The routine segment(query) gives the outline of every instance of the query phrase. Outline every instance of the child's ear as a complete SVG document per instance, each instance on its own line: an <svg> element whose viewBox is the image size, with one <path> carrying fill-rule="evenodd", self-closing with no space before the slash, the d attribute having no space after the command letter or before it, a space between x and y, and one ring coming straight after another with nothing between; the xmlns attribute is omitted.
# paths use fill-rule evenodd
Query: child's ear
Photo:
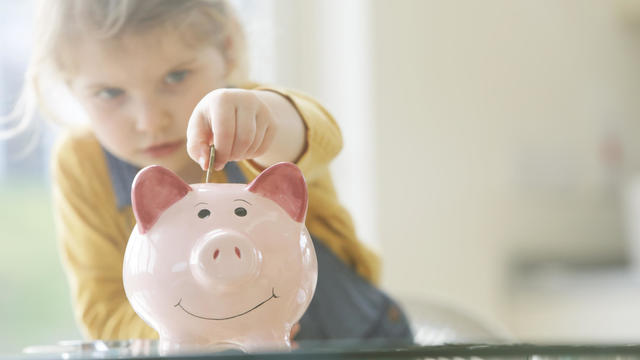
<svg viewBox="0 0 640 360"><path fill-rule="evenodd" d="M156 222L163 212L176 202L184 197L192 188L179 177L169 169L156 165L152 165L140 170L134 179L131 192L132 206L135 217L141 234L146 233Z"/></svg>
<svg viewBox="0 0 640 360"><path fill-rule="evenodd" d="M265 197L277 203L280 207L286 211L293 220L303 223L305 219L307 208L308 196L306 183L301 171L297 166L291 163L284 162L273 165L262 172L247 186L247 190Z"/></svg>

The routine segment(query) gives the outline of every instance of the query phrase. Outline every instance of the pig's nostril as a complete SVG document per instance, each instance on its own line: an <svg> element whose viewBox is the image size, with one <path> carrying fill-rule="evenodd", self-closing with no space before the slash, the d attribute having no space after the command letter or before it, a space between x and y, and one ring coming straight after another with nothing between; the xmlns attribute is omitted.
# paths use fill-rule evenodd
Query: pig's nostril
<svg viewBox="0 0 640 360"><path fill-rule="evenodd" d="M241 253L239 248L237 247L235 247L235 252L238 258L241 258Z"/></svg>
<svg viewBox="0 0 640 360"><path fill-rule="evenodd" d="M219 255L220 252L219 249L216 249L213 255L213 259L216 260Z"/></svg>

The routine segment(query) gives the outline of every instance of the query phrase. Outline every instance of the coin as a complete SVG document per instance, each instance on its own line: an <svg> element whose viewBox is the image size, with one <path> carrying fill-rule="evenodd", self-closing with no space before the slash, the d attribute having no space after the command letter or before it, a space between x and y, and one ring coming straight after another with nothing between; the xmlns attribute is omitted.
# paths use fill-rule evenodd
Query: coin
<svg viewBox="0 0 640 360"><path fill-rule="evenodd" d="M208 183L209 183L210 175L213 170L213 167L215 159L215 149L214 145L211 145L210 148L210 155L208 168L207 170L205 182Z"/></svg>

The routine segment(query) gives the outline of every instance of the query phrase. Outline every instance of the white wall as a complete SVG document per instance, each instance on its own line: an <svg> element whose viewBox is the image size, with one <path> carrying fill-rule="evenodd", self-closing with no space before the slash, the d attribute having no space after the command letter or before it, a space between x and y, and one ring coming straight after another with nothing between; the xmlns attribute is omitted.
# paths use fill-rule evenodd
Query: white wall
<svg viewBox="0 0 640 360"><path fill-rule="evenodd" d="M531 258L566 259L576 261L622 259L625 246L617 182L626 174L625 163L605 162L599 152L608 136L620 137L621 147L638 114L628 93L638 72L631 42L611 2L587 1L440 1L374 2L374 75L377 158L381 159L376 175L380 182L378 223L387 265L385 284L396 292L428 295L433 292L452 297L469 307L510 323L509 314L505 313L507 267L515 255ZM638 154L628 153L628 163L638 159Z"/></svg>

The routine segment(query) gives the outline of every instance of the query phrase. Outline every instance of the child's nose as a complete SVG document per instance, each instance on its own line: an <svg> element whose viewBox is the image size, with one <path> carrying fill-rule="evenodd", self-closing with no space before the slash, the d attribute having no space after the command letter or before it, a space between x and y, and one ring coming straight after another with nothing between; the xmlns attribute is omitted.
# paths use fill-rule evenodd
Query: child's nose
<svg viewBox="0 0 640 360"><path fill-rule="evenodd" d="M168 125L171 120L171 113L161 104L154 101L147 101L140 104L139 108L136 115L136 130L143 132L155 131Z"/></svg>

